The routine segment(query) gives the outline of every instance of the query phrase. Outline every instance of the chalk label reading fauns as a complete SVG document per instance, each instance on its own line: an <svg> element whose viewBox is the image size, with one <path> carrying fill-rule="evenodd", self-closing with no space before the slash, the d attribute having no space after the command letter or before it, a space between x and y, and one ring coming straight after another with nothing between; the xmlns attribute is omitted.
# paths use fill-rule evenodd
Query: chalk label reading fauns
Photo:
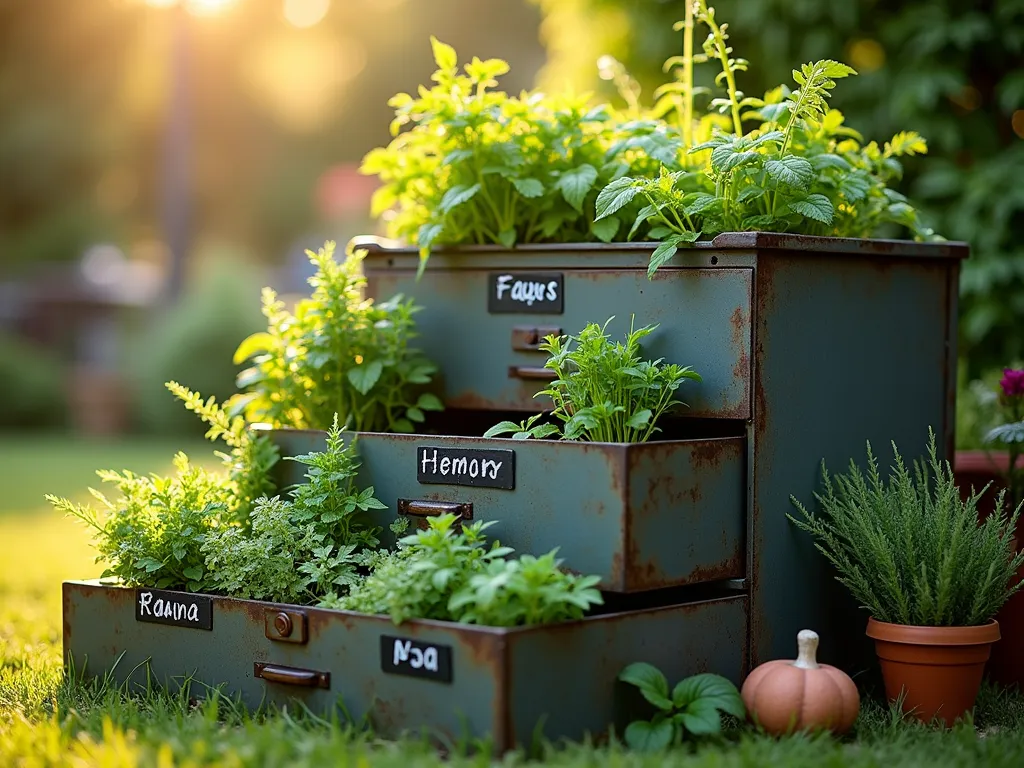
<svg viewBox="0 0 1024 768"><path fill-rule="evenodd" d="M150 622L197 629L212 630L212 601L210 597L186 593L159 590L137 589L136 594L136 606L135 615L136 621Z"/></svg>
<svg viewBox="0 0 1024 768"><path fill-rule="evenodd" d="M562 314L564 301L564 281L562 273L513 273L490 273L488 283L488 313Z"/></svg>
<svg viewBox="0 0 1024 768"><path fill-rule="evenodd" d="M498 488L512 490L515 484L514 451L505 450L462 449L425 446L419 446L417 450L417 479L422 484L440 484Z"/></svg>
<svg viewBox="0 0 1024 768"><path fill-rule="evenodd" d="M380 642L382 672L430 679L450 684L452 678L452 647L419 642L414 640L383 635Z"/></svg>

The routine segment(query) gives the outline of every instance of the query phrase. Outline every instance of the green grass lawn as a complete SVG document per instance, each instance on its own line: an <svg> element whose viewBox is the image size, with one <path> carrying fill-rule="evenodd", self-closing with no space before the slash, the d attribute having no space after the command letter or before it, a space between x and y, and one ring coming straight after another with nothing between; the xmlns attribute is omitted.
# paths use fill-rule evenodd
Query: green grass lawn
<svg viewBox="0 0 1024 768"><path fill-rule="evenodd" d="M341 724L286 710L252 717L220 698L196 705L171 695L126 696L119 691L68 685L62 678L60 639L60 583L63 579L90 577L99 574L83 527L49 510L41 498L45 491L82 497L96 467L165 472L180 442L138 440L102 443L49 437L0 437L0 544L4 545L0 565L0 766L104 766L293 766L453 766L526 762L527 756L515 753L502 759L481 751L466 755L457 747L446 761L422 741L385 742ZM547 746L540 757L546 764L572 766L684 766L726 768L734 766L928 766L1024 766L1024 696L986 688L979 702L976 721L945 732L904 721L876 702L866 701L854 732L840 741L824 736L771 739L737 727L719 741L686 746L665 755L639 756L618 747ZM187 447L194 458L209 457L209 449L200 444Z"/></svg>

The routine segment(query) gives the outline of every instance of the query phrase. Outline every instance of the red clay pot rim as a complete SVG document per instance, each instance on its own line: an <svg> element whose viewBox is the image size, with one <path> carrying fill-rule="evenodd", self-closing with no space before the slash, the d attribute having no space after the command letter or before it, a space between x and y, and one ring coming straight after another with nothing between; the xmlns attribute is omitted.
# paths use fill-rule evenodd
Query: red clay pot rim
<svg viewBox="0 0 1024 768"><path fill-rule="evenodd" d="M985 624L976 626L952 626L934 627L894 624L869 618L866 633L868 637L878 640L919 645L978 645L994 643L1000 639L999 623L994 618Z"/></svg>

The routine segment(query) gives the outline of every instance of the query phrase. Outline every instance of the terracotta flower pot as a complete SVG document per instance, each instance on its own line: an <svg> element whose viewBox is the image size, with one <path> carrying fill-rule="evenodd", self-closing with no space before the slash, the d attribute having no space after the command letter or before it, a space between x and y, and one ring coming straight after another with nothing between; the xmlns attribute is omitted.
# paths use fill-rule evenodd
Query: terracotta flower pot
<svg viewBox="0 0 1024 768"><path fill-rule="evenodd" d="M937 717L950 726L973 707L992 646L1000 637L999 626L995 619L982 626L958 627L927 627L892 624L869 619L866 634L875 640L877 654L880 660L887 697L894 701L905 690L904 710L926 723Z"/></svg>

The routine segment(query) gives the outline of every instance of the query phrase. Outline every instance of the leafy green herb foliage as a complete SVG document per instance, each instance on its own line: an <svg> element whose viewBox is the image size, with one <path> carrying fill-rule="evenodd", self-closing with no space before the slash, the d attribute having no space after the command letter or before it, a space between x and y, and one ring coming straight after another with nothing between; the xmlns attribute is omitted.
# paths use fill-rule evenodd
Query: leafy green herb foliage
<svg viewBox="0 0 1024 768"><path fill-rule="evenodd" d="M423 265L436 244L497 243L511 248L516 243L606 241L625 234L626 217L609 216L595 223L593 209L597 191L619 176L654 173L660 162L676 163L677 151L664 126L652 121L617 119L608 106L589 107L585 98L569 97L553 98L534 92L515 97L493 89L509 65L499 59L472 60L459 71L456 53L450 46L431 38L437 69L431 89L421 87L417 98L401 92L388 102L396 111L390 146L370 151L362 165L362 173L378 175L383 184L372 200L374 216L394 208L388 226L390 235L419 245Z"/></svg>
<svg viewBox="0 0 1024 768"><path fill-rule="evenodd" d="M829 60L808 63L793 72L796 90L780 85L761 98L747 97L737 89L736 75L748 69L746 60L733 57L725 25L716 23L714 9L697 0L695 17L710 29L701 61L716 59L722 69L718 81L726 86L726 97L712 100L708 109L729 115L725 125L711 115L700 119L700 130L715 129L712 137L684 148L692 159L681 163L681 169L663 168L659 178L621 176L602 190L595 203L598 222L637 200L645 203L633 224L635 230L648 224L650 236L661 241L650 262L651 273L674 256L680 246L727 231L768 231L865 238L889 223L907 228L916 239L932 239L933 233L920 224L917 214L902 195L887 186L903 174L898 157L927 152L926 141L914 132L902 132L880 147L844 125L843 114L828 107L828 100L837 80L857 73L845 64ZM671 90L675 95L672 103L686 115L692 115L693 88L684 85ZM746 132L744 122L756 122L755 129Z"/></svg>
<svg viewBox="0 0 1024 768"><path fill-rule="evenodd" d="M535 416L519 424L508 421L497 424L485 433L485 438L513 432L513 439L540 438L556 435L561 439L609 442L645 442L658 431L657 422L664 413L682 403L674 398L676 391L685 379L701 381L700 375L686 367L642 359L640 341L658 327L649 326L629 331L624 342L611 342L605 331L610 320L603 326L589 323L578 336L548 336L538 348L551 354L544 367L555 370L557 377L548 388L537 394L551 396L554 405L553 418L563 423L561 427L551 423L534 424L541 416Z"/></svg>
<svg viewBox="0 0 1024 768"><path fill-rule="evenodd" d="M379 558L370 576L347 596L336 603L336 607L365 613L390 615L396 624L410 619L425 618L495 626L512 626L563 621L582 617L587 609L603 601L595 587L599 577L581 577L562 572L554 552L539 557L525 556L511 560L512 550L496 541L488 545L484 532L494 521L473 523L458 528L456 515L429 517L427 529L401 539L398 551Z"/></svg>
<svg viewBox="0 0 1024 768"><path fill-rule="evenodd" d="M703 736L719 734L721 730L721 714L725 713L740 719L745 717L746 711L740 694L733 683L721 676L707 673L691 676L679 682L670 693L668 682L660 670L648 663L638 662L629 665L621 672L618 679L637 688L648 702L655 707L656 713L650 721L635 721L629 724L624 734L627 745L633 749L648 752L659 751L681 743L685 735Z"/></svg>
<svg viewBox="0 0 1024 768"><path fill-rule="evenodd" d="M263 291L263 309L269 328L242 341L235 354L236 364L250 359L253 365L240 373L236 384L247 393L235 397L232 406L244 412L250 421L268 423L276 427L327 429L336 413L345 427L358 431L414 432L416 424L425 421L426 412L444 409L438 397L424 390L437 368L409 343L416 337L414 315L419 307L400 295L380 304L364 297L366 281L360 270L365 251L351 251L341 263L334 259L335 243L330 241L316 253L306 251L316 271L309 281L314 291L290 312L269 287Z"/></svg>
<svg viewBox="0 0 1024 768"><path fill-rule="evenodd" d="M103 577L115 577L127 586L143 586L201 591L211 585L203 548L207 538L224 525L244 524L257 499L273 488L269 473L277 458L277 450L267 438L248 431L241 417L230 418L212 399L203 402L200 396L173 382L167 386L210 426L207 436L210 440L222 439L232 450L221 454L229 474L217 475L192 465L185 454L179 452L174 459L175 477L141 476L133 473L102 470L97 473L102 481L116 486L119 496L111 500L95 489L89 490L107 511L102 515L90 507L51 495L46 497L56 508L77 517L94 530L99 561L108 563Z"/></svg>
<svg viewBox="0 0 1024 768"><path fill-rule="evenodd" d="M222 455L231 473L219 476L193 465L182 452L175 457L176 477L138 476L130 472L99 471L102 480L115 484L121 496L112 502L94 489L91 493L108 509L104 517L87 506L47 495L54 506L77 517L94 529L99 560L109 563L103 575L115 577L124 585L176 589L303 604L334 601L360 578L358 568L371 561L369 553L379 544L378 530L365 523L362 512L384 508L371 487L360 490L354 484L359 465L353 441L346 445L336 417L327 438L326 450L292 458L308 466L305 481L292 491L292 500L265 496L273 487L269 474L278 454L269 439L245 428L240 417L229 419L221 407L172 382L167 386L211 425L208 438L226 440L233 452ZM258 499L245 495L258 491Z"/></svg>
<svg viewBox="0 0 1024 768"><path fill-rule="evenodd" d="M363 514L370 509L386 509L385 505L375 498L373 486L360 490L354 485L359 465L355 439L346 445L336 418L327 436L326 450L291 458L308 466L304 482L291 491L292 500L262 498L256 505L248 528L225 525L207 535L203 548L211 591L239 597L303 604L331 601L360 580L357 568L365 562L366 553L379 545L379 529L368 525Z"/></svg>
<svg viewBox="0 0 1024 768"><path fill-rule="evenodd" d="M1014 574L1024 562L1024 553L1016 553L1013 538L1021 508L1008 515L1000 493L994 513L979 523L977 505L980 491L962 501L949 464L938 460L934 433L930 432L927 462L918 459L910 471L895 447L891 478L883 478L869 443L866 473L851 460L848 473L831 478L822 465L824 492L814 494L821 506L821 514L813 514L796 499L792 499L802 518L789 518L816 539L815 545L837 569L837 577L876 620L907 625L932 626L973 626L986 623L1021 585Z"/></svg>

